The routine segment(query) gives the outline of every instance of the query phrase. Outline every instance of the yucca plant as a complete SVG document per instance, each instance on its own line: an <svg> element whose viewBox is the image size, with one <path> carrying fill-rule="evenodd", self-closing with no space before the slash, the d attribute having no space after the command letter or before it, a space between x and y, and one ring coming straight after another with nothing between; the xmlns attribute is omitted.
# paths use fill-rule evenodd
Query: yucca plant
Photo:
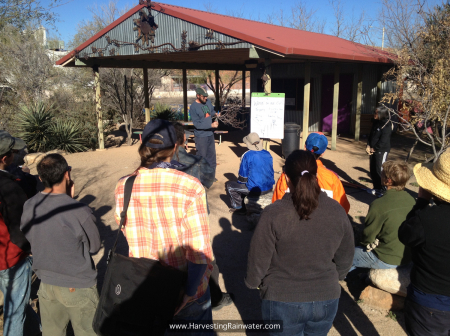
<svg viewBox="0 0 450 336"><path fill-rule="evenodd" d="M53 115L52 106L47 105L42 102L37 102L28 106L22 105L15 119L18 131L18 136L26 142L29 150L35 152L44 152L50 149L52 141L52 134L50 130L53 124Z"/></svg>
<svg viewBox="0 0 450 336"><path fill-rule="evenodd" d="M86 144L86 140L83 138L82 133L83 129L80 123L70 120L57 120L50 129L52 137L52 145L53 149L59 149L69 153L79 152L87 150Z"/></svg>

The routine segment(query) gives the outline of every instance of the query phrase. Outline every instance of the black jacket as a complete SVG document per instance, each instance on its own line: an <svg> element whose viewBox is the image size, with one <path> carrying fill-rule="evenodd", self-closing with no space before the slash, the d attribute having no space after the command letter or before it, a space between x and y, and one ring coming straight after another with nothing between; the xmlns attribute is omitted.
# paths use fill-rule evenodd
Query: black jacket
<svg viewBox="0 0 450 336"><path fill-rule="evenodd" d="M426 293L450 296L450 246L449 242L450 234L450 204L443 202L431 207L428 206L429 201L419 198L416 204L400 227L398 234L399 240L406 246L411 247L413 266L411 273L411 281L414 286Z"/></svg>
<svg viewBox="0 0 450 336"><path fill-rule="evenodd" d="M393 131L392 127L392 123L389 121L382 121L373 119L372 122L373 122L371 131L368 140L367 144L377 152L386 152L390 151L391 147L390 141L391 135Z"/></svg>
<svg viewBox="0 0 450 336"><path fill-rule="evenodd" d="M10 241L21 249L26 252L30 252L30 245L29 243L20 229L20 225L23 208L24 203L27 201L27 195L19 185L15 176L4 171L0 171L0 225L6 225L10 236ZM0 237L0 241L3 245L2 239L6 237Z"/></svg>

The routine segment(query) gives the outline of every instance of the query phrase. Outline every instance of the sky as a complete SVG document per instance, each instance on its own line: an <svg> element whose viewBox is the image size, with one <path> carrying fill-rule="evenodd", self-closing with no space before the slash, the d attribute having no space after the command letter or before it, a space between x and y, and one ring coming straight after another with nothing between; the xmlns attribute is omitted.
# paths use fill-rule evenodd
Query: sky
<svg viewBox="0 0 450 336"><path fill-rule="evenodd" d="M224 15L242 16L249 19L256 20L264 20L275 11L283 9L286 14L295 5L296 0L273 1L273 0L230 0L224 1L212 0L163 0L158 2L201 10L205 10L208 5L212 7L214 11ZM49 35L65 41L66 46L76 33L78 23L84 20L88 20L92 17L87 7L97 4L99 5L108 3L110 0L60 0L62 5L53 9L59 15L58 22L55 23L56 29L49 29ZM369 18L375 19L381 5L378 1L350 0L341 0L347 18L353 14L357 17L363 10ZM316 11L316 16L322 20L327 21L327 27L325 33L331 34L331 27L334 19L332 8L328 0L304 0L308 7ZM119 8L126 7L133 7L138 4L138 0L118 0L118 4ZM382 30L374 24L372 33L381 43ZM51 0L44 0L40 2L43 5L49 4ZM429 0L436 4L439 0Z"/></svg>

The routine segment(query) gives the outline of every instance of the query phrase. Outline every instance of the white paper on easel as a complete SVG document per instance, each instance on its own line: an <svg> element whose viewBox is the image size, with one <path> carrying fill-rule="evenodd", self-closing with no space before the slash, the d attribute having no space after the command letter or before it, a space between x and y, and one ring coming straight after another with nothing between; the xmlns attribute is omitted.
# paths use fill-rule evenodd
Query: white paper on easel
<svg viewBox="0 0 450 336"><path fill-rule="evenodd" d="M252 93L251 102L251 132L257 133L262 138L269 138L284 139L284 116L285 102L284 93L273 93L267 96L263 93Z"/></svg>

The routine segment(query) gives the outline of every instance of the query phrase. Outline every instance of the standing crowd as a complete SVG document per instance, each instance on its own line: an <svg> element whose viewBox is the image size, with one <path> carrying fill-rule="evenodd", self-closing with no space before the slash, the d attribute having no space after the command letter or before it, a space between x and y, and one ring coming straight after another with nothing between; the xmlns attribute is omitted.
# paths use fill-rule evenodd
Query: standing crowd
<svg viewBox="0 0 450 336"><path fill-rule="evenodd" d="M450 336L450 243L450 151L445 152L433 165L415 165L414 172L420 188L416 201L404 189L412 173L404 162L387 161L392 126L383 109L378 107L367 149L374 188L370 192L379 197L370 206L361 240L355 245L353 229L348 216L350 205L339 177L320 162L328 146L328 139L321 133L311 133L306 140L305 149L292 152L286 159L282 174L275 185L272 155L263 148L258 134L252 132L242 140L249 149L241 158L237 181L229 181L224 185L234 214L246 214L245 197L263 195L274 191L271 205L265 208L255 229L250 245L245 283L249 289L259 290L262 301L262 319L267 323L283 320L283 330L272 335L327 335L336 316L341 290L340 281L356 268L390 269L413 262L405 309L406 331L411 336ZM91 255L102 247L96 221L89 207L75 200L71 168L60 154L47 154L36 167L45 190L37 192L30 175L13 166L14 153L25 147L25 142L0 131L0 289L4 294L4 334L9 336L38 335L40 331L29 327L34 323L40 327L44 336L65 335L69 320L76 335L96 335L92 325L99 302L97 287L97 272ZM205 192L215 181L215 148L211 130L218 125L212 118L216 113L204 92L198 90L193 116L198 156L190 154L182 147L186 140L182 125L156 119L145 125L139 150L140 164L131 174L120 179L115 190L116 222L126 217L123 232L129 247L129 257L158 260L162 264L185 272L186 277L172 320L180 322L212 323L212 310L232 304L232 295L222 291L218 283L219 272L211 244L208 201ZM39 296L40 320L29 305L32 270L40 280ZM126 195L126 182L131 176L134 180L130 194ZM212 335L212 330L196 330L192 335Z"/></svg>

